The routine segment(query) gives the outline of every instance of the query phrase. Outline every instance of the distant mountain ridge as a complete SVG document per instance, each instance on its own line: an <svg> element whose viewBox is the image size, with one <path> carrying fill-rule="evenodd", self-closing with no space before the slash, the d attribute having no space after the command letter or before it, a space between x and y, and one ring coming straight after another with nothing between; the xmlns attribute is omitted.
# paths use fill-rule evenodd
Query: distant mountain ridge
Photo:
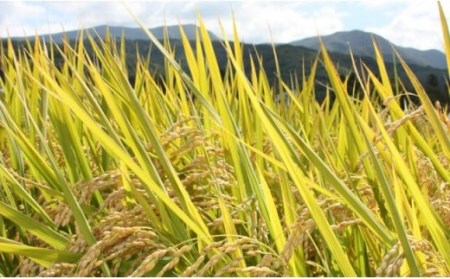
<svg viewBox="0 0 450 279"><path fill-rule="evenodd" d="M402 58L408 63L423 66L427 66L440 69L447 69L445 54L437 50L427 50L423 51L417 49L398 46L381 36L376 34L357 30L351 31L342 31L329 35L320 37L324 43L328 51L346 54L349 54L349 46L351 49L353 54L357 56L364 56L375 57L372 41L372 37L377 43L386 61L392 61L394 53L393 48L397 50ZM319 37L310 37L304 39L291 42L292 45L305 47L318 50L320 47Z"/></svg>
<svg viewBox="0 0 450 279"><path fill-rule="evenodd" d="M345 54L349 54L349 45L353 54L357 56L365 56L375 58L372 37L377 42L384 57L385 61L392 61L394 53L393 48L397 50L401 56L407 63L412 64L439 69L447 69L445 54L438 50L427 50L423 51L417 49L398 46L381 36L376 34L357 30L351 31L342 31L329 35L321 37L328 51ZM150 40L141 28L124 27L120 26L99 25L97 26L83 29L85 33L104 38L108 28L113 37L120 38L123 34L127 40ZM166 29L169 39L181 39L179 25L169 25L147 29L160 40L164 38L164 33ZM65 36L70 40L76 40L80 33L80 29L71 31L40 35L39 37L46 41L50 41L50 36L54 43L61 43ZM295 46L301 46L315 50L320 49L319 37L309 37L289 43ZM195 40L196 31L199 27L194 24L181 25L189 40ZM222 40L211 31L207 31L212 40L217 41ZM13 39L22 40L26 38L13 38ZM27 38L34 38L33 35Z"/></svg>
<svg viewBox="0 0 450 279"><path fill-rule="evenodd" d="M127 40L149 40L149 38L141 28L124 27L120 26L101 25L83 29L84 34L88 33L94 37L101 36L99 37L104 38L108 29L110 34L113 37L120 38L123 34ZM164 33L166 29L169 39L181 39L180 30L180 25L170 25L168 26L161 26L147 29L160 40L164 38ZM65 36L70 40L76 40L80 33L80 29L71 31L40 35L39 37L46 41L50 41L50 37L54 43L61 43ZM181 26L189 40L194 40L196 31L200 28L194 24L186 24ZM212 40L220 40L215 34L208 30L209 35ZM16 40L26 39L22 37L20 38L12 38ZM34 38L34 36L30 36L29 38Z"/></svg>
<svg viewBox="0 0 450 279"><path fill-rule="evenodd" d="M302 81L304 77L310 75L310 68L301 65L312 65L317 58L317 50L315 46L319 39L313 38L312 43L305 46L289 44L275 44L277 58L275 58L272 44L250 44L241 42L243 51L244 67L246 75L250 77L255 57L261 57L262 64L255 67L262 67L268 78L269 84L276 84L280 76L286 82L294 77ZM138 57L151 56L151 62L148 66L151 73L160 79L164 79L165 69L165 55L159 51L147 37L140 37L143 32L132 33L128 28L120 27L109 27L110 33L117 38L125 34L125 54L129 80L131 84L135 84L136 73ZM373 48L364 47L368 40L372 46L372 36L377 40L383 50L391 54L385 57L386 66L390 80L394 83L396 78L402 81L400 89L409 92L415 92L402 66L398 65L398 61L392 61L392 50L389 41L384 41L375 35L369 35L370 39L364 38L353 47L357 64L362 63L370 69L375 75L379 75L377 63L373 57ZM442 104L450 104L447 70L423 65L418 59L421 55L416 55L414 64L403 53L412 70L424 87L432 102L438 101ZM352 62L348 54L348 43L340 41L331 44L325 41L330 51L330 58L336 63L339 74L342 79L347 78L351 88L357 84L353 70ZM317 101L323 100L329 90L327 86L329 82L328 75L322 64L319 63L315 77L315 93ZM212 44L221 73L227 73L229 58L222 41L210 32L213 39ZM179 38L179 26L168 28L169 37L173 39L169 42L174 49L183 49L183 45ZM184 71L190 71L184 51L175 51L175 57ZM192 48L196 49L195 34L196 26L191 24L191 28L184 26ZM12 38L13 49L18 50L30 46L21 38ZM83 29L91 34L95 30L98 35L105 36L106 26ZM71 44L75 46L75 40L79 34L79 31L66 32L66 36L71 40ZM58 67L62 66L64 59L57 50L53 61ZM163 36L163 27L150 29L160 40ZM62 41L63 33L52 34L53 42ZM85 42L86 52L91 55L94 51L90 42ZM8 41L0 39L3 49L7 48ZM41 38L48 39L50 35L42 35ZM417 101L408 95L413 102ZM131 31L138 30L130 27ZM427 52L420 52L425 54L425 60ZM48 45L50 40L45 40ZM116 41L118 47L120 42ZM33 41L34 37L29 38Z"/></svg>

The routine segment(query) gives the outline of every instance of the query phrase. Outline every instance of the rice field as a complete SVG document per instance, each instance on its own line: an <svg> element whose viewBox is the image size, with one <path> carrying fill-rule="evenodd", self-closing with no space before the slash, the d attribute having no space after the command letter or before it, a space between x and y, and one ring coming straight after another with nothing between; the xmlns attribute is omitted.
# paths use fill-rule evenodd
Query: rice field
<svg viewBox="0 0 450 279"><path fill-rule="evenodd" d="M450 276L450 122L447 108L431 102L409 67L401 61L422 104L401 109L399 99L405 92L391 81L375 43L379 76L367 69L355 72L364 97L356 100L323 46L309 76L291 86L280 80L273 86L260 66L262 57L253 57L250 77L244 74L241 45L223 41L229 60L225 74L221 73L206 28L199 17L200 30L193 48L182 31L184 51L190 71L184 72L175 59L169 41L160 44L151 34L147 34L166 57L165 76L162 83L148 69L152 57L139 57L134 85L128 81L124 41L115 44L113 38L98 42L88 35L95 56L88 56L82 38L76 44L46 45L36 40L22 50L14 50L11 43L0 52L5 79L0 84L3 91L0 104L0 276L397 276ZM319 62L324 64L330 81L328 92L336 97L333 103L328 97L321 104L315 101L315 71ZM446 19L440 7L441 25L448 62L450 58L450 38ZM64 64L55 66L54 53L62 54ZM288 94L290 102L276 101L275 95ZM232 41L240 41L235 26Z"/></svg>

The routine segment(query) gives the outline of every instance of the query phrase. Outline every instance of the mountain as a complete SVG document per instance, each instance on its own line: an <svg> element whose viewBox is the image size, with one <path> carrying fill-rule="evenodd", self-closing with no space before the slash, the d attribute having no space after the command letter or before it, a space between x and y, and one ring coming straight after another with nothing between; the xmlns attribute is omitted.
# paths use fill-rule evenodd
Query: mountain
<svg viewBox="0 0 450 279"><path fill-rule="evenodd" d="M252 60L255 61L255 57L261 57L262 67L267 75L269 84L273 85L277 84L279 75L288 85L295 77L302 85L303 76L310 76L311 66L317 57L317 51L309 48L287 44L275 44L275 50L278 58L275 58L272 44L249 44L241 43L243 51L243 64L246 75L251 79ZM448 74L446 70L412 64L410 67L424 87L433 103L438 100L442 104L450 104L450 98L447 84ZM135 84L136 55L143 57L150 53L151 60L150 69L155 75L164 79L164 57L157 48L147 43L140 43L140 41L126 41L126 54L129 71L130 83ZM330 56L337 67L338 72L342 79L350 75L349 79L350 89L357 84L353 69L352 62L349 55L336 52L330 52ZM387 71L393 85L396 86L395 75L401 80L406 91L411 92L415 91L406 73L401 65L386 61ZM321 63L319 63L315 75L315 92L317 100L323 100L327 92L328 76L327 72ZM221 74L225 76L230 62L226 51L221 41L214 41L212 44ZM356 56L356 64L364 63L375 75L379 75L377 64L374 58L369 56ZM175 51L175 59L186 72L190 73L186 56L184 51ZM183 46L181 40L171 40L172 49L182 50ZM191 47L195 50L197 45L191 40ZM277 72L277 61L280 69L280 75ZM258 62L255 68L259 69Z"/></svg>
<svg viewBox="0 0 450 279"><path fill-rule="evenodd" d="M412 48L408 48L395 45L383 37L376 34L357 30L350 31L338 32L333 34L321 37L328 51L349 54L349 46L350 46L353 54L357 56L364 56L375 57L373 44L372 43L372 38L377 42L380 49L383 54L385 61L392 61L394 53L393 48L397 50L402 58L409 64L414 64L422 66L427 66L440 69L447 69L445 54L437 50L429 50L423 51ZM296 41L290 43L293 45L298 46L302 46L318 50L320 47L319 37L311 37Z"/></svg>
<svg viewBox="0 0 450 279"><path fill-rule="evenodd" d="M251 44L241 43L243 48L243 58L245 72L250 79L251 75L252 63L257 56L261 58L262 67L268 78L269 83L277 88L278 76L289 84L295 78L302 84L303 77L310 74L311 66L317 57L317 51L314 46L318 38L312 38L306 46L296 46L292 44L275 44L277 59L273 52L273 44ZM149 55L151 62L148 66L150 71L154 74L157 82L165 83L165 57L145 36L142 40L138 37L140 33L135 29L136 33L130 32L129 28L117 27L109 27L112 34L119 37L124 33L126 38L125 43L125 52L128 77L131 84L135 84L136 79L137 58ZM421 62L410 63L410 67L424 87L432 102L438 101L442 104L450 104L447 70L426 66ZM326 43L330 50L330 56L335 64L342 79L348 78L349 88L357 87L356 80L351 59L346 50L349 45L337 42ZM414 88L402 67L396 60L393 64L391 45L388 41L384 41L375 35L374 36L381 46L382 50L389 53L385 62L388 74L393 85L402 87L406 92L414 92ZM354 51L357 63L364 63L375 75L379 75L378 68L366 38L358 43L353 43L356 47ZM323 100L330 89L326 85L330 83L327 72L319 62L315 76L315 92L317 100ZM221 40L214 40L212 43L220 71L225 76L229 67L229 58ZM173 49L183 50L183 43L175 36L180 33L169 27L170 43ZM175 59L188 74L190 72L184 51L175 51ZM29 47L22 38L18 40L12 40L13 48L17 50ZM54 62L58 67L62 67L64 59L57 51L54 56ZM100 26L87 30L91 33L95 29L99 35L104 36L107 27ZM425 52L419 52L424 56L416 55L416 62L420 59L427 60L427 55L433 55L435 51ZM90 42L85 43L86 52L92 57L95 53ZM184 26L188 36L193 36L196 27L192 25L191 29ZM74 31L67 35L71 40L69 44L75 44L75 36L78 32ZM162 29L150 29L157 37L162 38ZM51 38L62 40L62 34L53 34ZM7 49L7 41L0 38L3 49ZM195 51L196 47L195 40L190 41L191 46ZM280 75L278 75L277 62L280 67ZM401 84L396 82L396 77L401 80ZM411 98L416 103L418 98ZM255 68L259 69L258 62ZM362 47L364 42L367 47ZM51 42L46 40L47 45ZM116 41L119 47L120 42Z"/></svg>
<svg viewBox="0 0 450 279"><path fill-rule="evenodd" d="M144 31L140 28L136 28L113 26L102 25L84 29L84 34L88 33L95 37L99 36L104 39L108 28L110 33L113 37L120 38L123 34L127 40L149 40ZM169 26L163 26L147 29L160 40L164 38L164 33L166 28L170 39L181 39L179 25L173 25ZM46 41L50 41L50 36L54 43L61 43L65 35L70 40L75 40L79 37L80 29L71 31L49 34L40 35L40 37ZM195 36L196 30L200 28L193 24L181 25L185 33L189 40L195 40ZM213 32L207 31L212 40L220 40ZM16 40L22 40L26 38L12 38ZM34 39L34 36L27 38Z"/></svg>

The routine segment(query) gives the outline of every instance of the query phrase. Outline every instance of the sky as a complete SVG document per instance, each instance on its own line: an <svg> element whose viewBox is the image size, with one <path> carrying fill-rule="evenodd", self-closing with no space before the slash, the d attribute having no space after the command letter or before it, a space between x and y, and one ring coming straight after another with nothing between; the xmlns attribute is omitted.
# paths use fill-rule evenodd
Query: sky
<svg viewBox="0 0 450 279"><path fill-rule="evenodd" d="M0 37L30 35L73 30L78 28L106 24L117 26L137 27L136 23L124 5L128 6L133 13L150 28L165 25L196 23L197 15L200 14L208 29L222 38L220 21L228 37L232 37L233 13L236 22L240 39L248 43L262 43L269 42L286 43L312 36L331 34L338 31L353 30L357 29L376 33L388 39L396 45L421 49L443 49L437 1L432 0L335 0L265 1L258 0L236 1L221 1L212 0L208 1L4 1L0 1ZM450 1L442 0L441 3L448 18L450 18Z"/></svg>

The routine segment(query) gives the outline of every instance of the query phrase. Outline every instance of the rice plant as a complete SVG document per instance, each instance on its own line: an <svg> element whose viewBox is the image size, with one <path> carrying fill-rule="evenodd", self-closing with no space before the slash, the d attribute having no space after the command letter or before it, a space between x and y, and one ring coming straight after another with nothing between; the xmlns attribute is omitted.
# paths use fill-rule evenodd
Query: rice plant
<svg viewBox="0 0 450 279"><path fill-rule="evenodd" d="M161 43L149 32L149 37L166 58L164 80L149 71L151 57L138 57L135 83L128 81L124 44L108 36L103 41L82 33L77 43L45 44L38 39L15 51L10 40L0 55L5 78L0 83L3 93L0 109L0 184L0 276L10 276L450 276L450 122L445 109L431 103L408 65L399 58L422 104L402 109L398 98L405 92L391 83L382 57L374 41L379 76L367 68L355 70L363 98L355 99L324 47L304 81L290 86L280 79L272 86L263 70L261 57L253 57L249 76L244 69L242 45L230 43L224 34L223 44L228 56L227 72L221 73L206 27L199 17L200 30L192 46L181 28L184 53L189 71L182 70L168 39ZM329 80L328 96L321 104L315 101L315 74L319 62L325 66ZM450 38L445 16L439 6L447 60L450 56ZM275 95L284 92L290 102L276 101ZM86 51L86 42L93 46L93 56ZM62 56L62 65L55 62L55 54ZM240 41L234 25L233 42ZM332 93L337 97L333 103L329 97Z"/></svg>

